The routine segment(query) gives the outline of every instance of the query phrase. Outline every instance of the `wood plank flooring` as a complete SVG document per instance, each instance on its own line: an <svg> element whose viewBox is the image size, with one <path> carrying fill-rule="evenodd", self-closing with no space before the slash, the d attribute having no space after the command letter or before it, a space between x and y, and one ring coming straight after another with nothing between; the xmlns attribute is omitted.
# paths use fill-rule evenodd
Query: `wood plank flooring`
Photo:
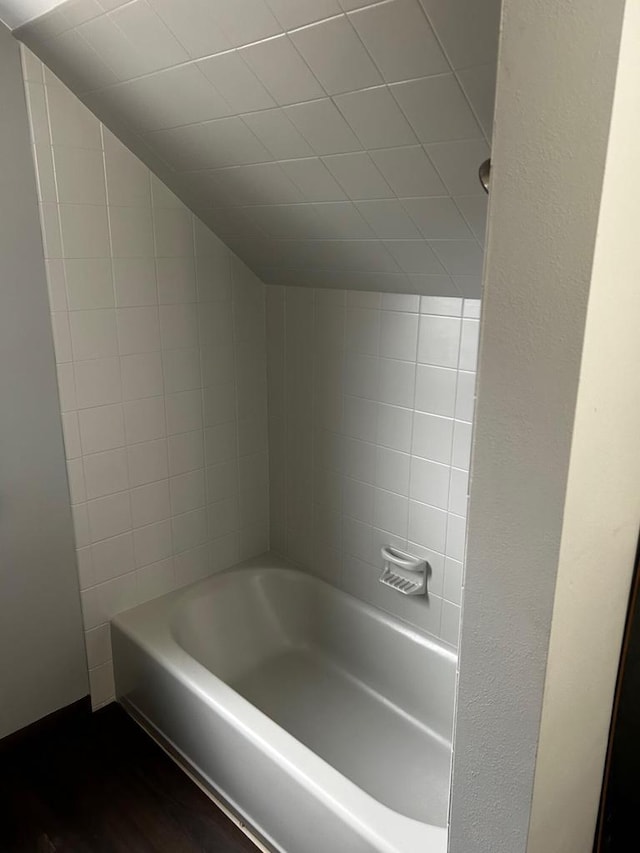
<svg viewBox="0 0 640 853"><path fill-rule="evenodd" d="M125 713L120 707L114 704L94 714L77 714L0 745L0 853L256 853L257 849L247 838Z"/></svg>

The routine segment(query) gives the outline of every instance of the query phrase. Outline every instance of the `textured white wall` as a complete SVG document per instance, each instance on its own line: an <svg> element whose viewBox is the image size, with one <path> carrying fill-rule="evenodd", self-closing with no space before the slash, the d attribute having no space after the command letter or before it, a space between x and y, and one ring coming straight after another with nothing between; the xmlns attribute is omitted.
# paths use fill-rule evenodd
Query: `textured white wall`
<svg viewBox="0 0 640 853"><path fill-rule="evenodd" d="M491 195L480 355L475 448L472 465L468 548L463 609L457 723L455 741L450 841L451 853L522 853L526 848L553 599L559 559L575 404L581 368L581 357L624 3L588 0L577 5L546 0L504 0L499 62Z"/></svg>
<svg viewBox="0 0 640 853"><path fill-rule="evenodd" d="M638 94L640 87L640 4L627 2L618 71L584 341L548 661L527 853L582 853L592 847L621 641L640 520L640 385L636 380L640 357L640 305L637 200L640 194L640 172L637 167L640 133Z"/></svg>

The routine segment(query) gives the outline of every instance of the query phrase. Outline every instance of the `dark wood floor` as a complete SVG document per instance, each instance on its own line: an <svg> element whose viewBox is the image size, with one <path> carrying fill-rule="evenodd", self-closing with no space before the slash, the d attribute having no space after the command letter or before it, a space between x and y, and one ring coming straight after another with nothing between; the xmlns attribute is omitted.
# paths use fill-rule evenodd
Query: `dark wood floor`
<svg viewBox="0 0 640 853"><path fill-rule="evenodd" d="M117 705L111 705L95 714L79 714L0 745L0 853L157 853L256 853L256 848L246 837Z"/></svg>

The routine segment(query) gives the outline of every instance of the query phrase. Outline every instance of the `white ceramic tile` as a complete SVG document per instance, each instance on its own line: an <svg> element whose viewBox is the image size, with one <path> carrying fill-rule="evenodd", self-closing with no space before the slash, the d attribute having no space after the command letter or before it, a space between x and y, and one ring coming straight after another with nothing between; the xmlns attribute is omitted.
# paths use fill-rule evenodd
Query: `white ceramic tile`
<svg viewBox="0 0 640 853"><path fill-rule="evenodd" d="M469 371L475 371L477 363L479 332L479 321L474 319L463 319L462 324L462 330L460 346L460 350L459 369Z"/></svg>
<svg viewBox="0 0 640 853"><path fill-rule="evenodd" d="M436 30L450 60L455 68L462 68L496 59L501 3L496 0L488 0L480 6L472 0L449 0L445 3L440 0L421 0L422 5Z"/></svg>
<svg viewBox="0 0 640 853"><path fill-rule="evenodd" d="M169 395L165 399L167 431L169 436L181 433L202 429L203 425L202 410L202 394L198 390L181 392Z"/></svg>
<svg viewBox="0 0 640 853"><path fill-rule="evenodd" d="M460 370L458 374L455 407L455 415L456 419L472 422L473 418L475 394L476 374Z"/></svg>
<svg viewBox="0 0 640 853"><path fill-rule="evenodd" d="M169 482L172 515L176 515L197 509L205 505L205 485L204 470L200 469L171 478Z"/></svg>
<svg viewBox="0 0 640 853"><path fill-rule="evenodd" d="M162 356L164 376L164 386L166 394L196 389L202 386L200 366L200 350L193 349L185 349L164 351Z"/></svg>
<svg viewBox="0 0 640 853"><path fill-rule="evenodd" d="M449 71L449 66L436 38L417 0L391 0L387 2L370 6L354 13L349 16L358 33L387 81L391 82L435 75Z"/></svg>
<svg viewBox="0 0 640 853"><path fill-rule="evenodd" d="M265 109L275 106L274 100L238 52L233 50L210 57L199 64L200 69L213 84L235 113L247 112Z"/></svg>
<svg viewBox="0 0 640 853"><path fill-rule="evenodd" d="M212 562L210 554L210 548L206 545L201 545L182 552L174 556L174 567L176 582L178 587L193 583L201 579L211 573L212 567Z"/></svg>
<svg viewBox="0 0 640 853"><path fill-rule="evenodd" d="M156 264L158 295L159 304L172 304L196 301L195 265L192 258L178 257L162 257L156 259Z"/></svg>
<svg viewBox="0 0 640 853"><path fill-rule="evenodd" d="M207 518L205 509L199 509L177 516L172 519L172 527L174 547L174 552L178 554L183 551L202 545L207 539Z"/></svg>
<svg viewBox="0 0 640 853"><path fill-rule="evenodd" d="M241 5L234 0L218 0L216 7L216 12L219 18L221 27L234 45L245 44L263 39L281 31L281 27L264 0L246 0Z"/></svg>
<svg viewBox="0 0 640 853"><path fill-rule="evenodd" d="M369 524L373 523L373 516L375 489L372 485L347 478L345 478L343 485L343 511L345 515L358 521Z"/></svg>
<svg viewBox="0 0 640 853"><path fill-rule="evenodd" d="M376 445L372 442L355 438L344 441L344 459L341 468L346 476L371 484L375 484L376 460ZM366 414L372 412L371 407L367 406L362 411Z"/></svg>
<svg viewBox="0 0 640 853"><path fill-rule="evenodd" d="M109 205L140 205L147 206L150 202L150 181L148 169L112 134L104 130L104 159Z"/></svg>
<svg viewBox="0 0 640 853"><path fill-rule="evenodd" d="M155 441L140 443L127 448L127 454L129 469L130 481L132 488L161 480L168 477L167 445L166 440L161 439Z"/></svg>
<svg viewBox="0 0 640 853"><path fill-rule="evenodd" d="M113 667L112 662L108 662L89 670L89 682L92 700L92 708L95 709L113 700L115 691Z"/></svg>
<svg viewBox="0 0 640 853"><path fill-rule="evenodd" d="M447 556L452 558L461 562L464 558L465 538L466 522L465 518L451 514L449 514L447 526L446 545L445 552Z"/></svg>
<svg viewBox="0 0 640 853"><path fill-rule="evenodd" d="M146 258L113 258L114 288L118 307L150 306L158 303L155 263L152 257Z"/></svg>
<svg viewBox="0 0 640 853"><path fill-rule="evenodd" d="M346 16L337 16L330 19L296 30L289 35L292 41L328 94L335 94L372 86L381 82L380 74Z"/></svg>
<svg viewBox="0 0 640 853"><path fill-rule="evenodd" d="M164 397L150 397L147 398L129 401L123 404L125 427L125 435L127 444L151 441L164 437L166 433Z"/></svg>
<svg viewBox="0 0 640 853"><path fill-rule="evenodd" d="M99 122L91 112L65 87L61 85L47 86L47 97L50 121L52 141L54 145L66 145L79 148L92 148L99 149L102 145Z"/></svg>
<svg viewBox="0 0 640 853"><path fill-rule="evenodd" d="M159 396L163 394L164 387L161 356L159 352L142 353L124 356L120 359L122 382L122 390L123 400L136 400L141 398Z"/></svg>
<svg viewBox="0 0 640 853"><path fill-rule="evenodd" d="M414 362L380 358L379 363L379 383L378 398L380 402L403 407L412 407L414 399L416 366Z"/></svg>
<svg viewBox="0 0 640 853"><path fill-rule="evenodd" d="M378 311L365 308L352 307L347 309L346 322L346 348L351 351L371 355L378 355L380 328L381 317Z"/></svg>
<svg viewBox="0 0 640 853"><path fill-rule="evenodd" d="M104 258L110 255L109 239L109 230L107 221L106 208L98 205L82 204L63 204L59 206L64 258Z"/></svg>
<svg viewBox="0 0 640 853"><path fill-rule="evenodd" d="M95 205L105 205L106 200L103 156L101 151L94 149L80 149L64 147L53 148L56 174L57 195L59 203Z"/></svg>
<svg viewBox="0 0 640 853"><path fill-rule="evenodd" d="M135 562L137 567L145 566L167 558L172 555L173 545L171 521L166 520L135 529L133 535Z"/></svg>
<svg viewBox="0 0 640 853"><path fill-rule="evenodd" d="M87 499L93 499L128 489L129 485L128 468L126 453L123 448L85 456L83 460Z"/></svg>
<svg viewBox="0 0 640 853"><path fill-rule="evenodd" d="M375 441L377 433L377 417L378 413L377 404L373 401L347 396L344 402L344 429L346 435L366 441Z"/></svg>
<svg viewBox="0 0 640 853"><path fill-rule="evenodd" d="M460 516L466 516L467 512L468 477L468 472L457 469L451 469L451 475L449 501L449 511Z"/></svg>
<svg viewBox="0 0 640 853"><path fill-rule="evenodd" d="M409 503L408 498L376 488L375 498L374 523L377 527L390 532L403 538L407 536Z"/></svg>
<svg viewBox="0 0 640 853"><path fill-rule="evenodd" d="M445 510L448 508L449 498L449 490L450 470L448 466L429 461L425 459L413 458L411 462L411 478L410 497L414 500Z"/></svg>
<svg viewBox="0 0 640 853"><path fill-rule="evenodd" d="M84 409L78 413L81 445L84 454L89 454L120 447L124 445L124 424L122 406L116 403L116 405L102 406Z"/></svg>
<svg viewBox="0 0 640 853"><path fill-rule="evenodd" d="M90 545L91 541L89 526L89 519L87 509L87 503L72 505L71 509L75 540L77 548L82 548Z"/></svg>
<svg viewBox="0 0 640 853"><path fill-rule="evenodd" d="M408 531L410 540L440 553L444 552L446 536L447 513L443 510L414 501L410 501L409 514L409 524Z"/></svg>
<svg viewBox="0 0 640 853"><path fill-rule="evenodd" d="M90 359L107 358L118 354L118 344L116 332L115 313L113 309L97 309L99 310L73 311L69 314L69 319L73 356L76 361Z"/></svg>
<svg viewBox="0 0 640 853"><path fill-rule="evenodd" d="M67 460L67 473L71 503L74 504L80 503L86 500L86 492L82 462L80 459Z"/></svg>
<svg viewBox="0 0 640 853"><path fill-rule="evenodd" d="M494 61L470 68L462 69L457 72L461 85L487 138L491 139L493 126L497 63L494 59Z"/></svg>
<svg viewBox="0 0 640 853"><path fill-rule="evenodd" d="M161 344L164 349L192 348L198 345L198 332L197 311L194 304L178 304L174 305L161 305L159 311Z"/></svg>
<svg viewBox="0 0 640 853"><path fill-rule="evenodd" d="M451 460L453 433L454 424L453 419L416 411L414 421L412 447L412 453L423 458L449 465Z"/></svg>
<svg viewBox="0 0 640 853"><path fill-rule="evenodd" d="M471 449L472 424L455 420L453 442L452 463L455 467L467 470L469 469Z"/></svg>
<svg viewBox="0 0 640 853"><path fill-rule="evenodd" d="M442 416L452 417L456 411L457 376L456 370L424 364L418 364L417 369L415 403L416 410Z"/></svg>
<svg viewBox="0 0 640 853"><path fill-rule="evenodd" d="M429 198L412 198L403 200L403 205L419 229L423 236L429 239L442 239L449 240L470 238L472 234L467 224L452 200L444 197L440 198L431 197Z"/></svg>
<svg viewBox="0 0 640 853"><path fill-rule="evenodd" d="M426 151L441 177L451 195L477 195L483 198L485 194L478 178L478 169L480 164L491 155L489 149L484 139L468 139L459 141L448 141L425 146Z"/></svg>
<svg viewBox="0 0 640 853"><path fill-rule="evenodd" d="M134 570L133 538L130 532L101 541L91 547L95 582L102 583Z"/></svg>
<svg viewBox="0 0 640 853"><path fill-rule="evenodd" d="M334 104L328 99L320 99L294 105L286 108L285 112L317 154L322 155L341 153L346 153L363 149L361 144Z"/></svg>
<svg viewBox="0 0 640 853"><path fill-rule="evenodd" d="M412 410L384 404L379 404L378 413L378 419L377 442L384 446L407 453L410 449L413 414Z"/></svg>
<svg viewBox="0 0 640 853"><path fill-rule="evenodd" d="M461 317L463 308L463 300L455 297L420 296L420 312L423 314L431 314L440 316Z"/></svg>
<svg viewBox="0 0 640 853"><path fill-rule="evenodd" d="M154 211L154 224L156 251L158 257L190 257L194 252L192 217L188 211L180 208L159 208Z"/></svg>
<svg viewBox="0 0 640 853"><path fill-rule="evenodd" d="M448 239L446 240L431 240L430 245L447 272L455 276L461 275L466 276L482 276L483 252L477 241Z"/></svg>
<svg viewBox="0 0 640 853"><path fill-rule="evenodd" d="M388 198L393 196L393 192L376 167L369 155L364 152L356 152L325 157L324 162L349 197L354 200L358 200L374 198Z"/></svg>
<svg viewBox="0 0 640 853"><path fill-rule="evenodd" d="M409 495L410 459L409 455L384 447L377 447L375 484L379 487L405 496Z"/></svg>
<svg viewBox="0 0 640 853"><path fill-rule="evenodd" d="M290 29L338 14L341 10L336 0L268 0L269 5L283 27Z"/></svg>
<svg viewBox="0 0 640 853"><path fill-rule="evenodd" d="M309 99L321 97L325 92L292 43L286 35L281 35L239 50L240 54L279 105L301 102Z"/></svg>
<svg viewBox="0 0 640 853"><path fill-rule="evenodd" d="M378 86L339 95L333 98L335 103L354 131L362 144L367 148L389 148L393 146L410 146L416 142L416 137L408 122L399 108L397 103L386 86Z"/></svg>
<svg viewBox="0 0 640 853"><path fill-rule="evenodd" d="M73 352L72 349L69 319L67 312L56 312L51 315L53 338L56 362L59 364L72 361Z"/></svg>
<svg viewBox="0 0 640 853"><path fill-rule="evenodd" d="M108 258L92 259L67 259L64 263L68 301L68 307L73 310L110 308L115 305L111 262ZM49 264L55 263L51 260Z"/></svg>
<svg viewBox="0 0 640 853"><path fill-rule="evenodd" d="M80 434L78 416L76 412L66 412L62 414L62 423L65 452L66 459L78 458L81 454L81 449Z"/></svg>
<svg viewBox="0 0 640 853"><path fill-rule="evenodd" d="M153 228L150 208L142 206L109 206L109 219L113 257L118 258L127 258L150 257L154 256Z"/></svg>
<svg viewBox="0 0 640 853"><path fill-rule="evenodd" d="M243 116L243 120L272 156L279 160L291 158L310 156L314 151L288 118L284 110L277 108L253 113Z"/></svg>
<svg viewBox="0 0 640 853"><path fill-rule="evenodd" d="M289 160L280 164L287 175L298 187L308 201L330 201L346 199L346 194L325 164L319 157Z"/></svg>
<svg viewBox="0 0 640 853"><path fill-rule="evenodd" d="M116 314L119 350L122 356L155 351L160 350L160 330L158 308L150 306L145 307L130 307L117 309Z"/></svg>
<svg viewBox="0 0 640 853"><path fill-rule="evenodd" d="M458 318L421 315L420 320L418 351L418 362L425 364L431 364L436 366L453 368L457 367L461 327L461 322Z"/></svg>
<svg viewBox="0 0 640 853"><path fill-rule="evenodd" d="M172 475L176 475L199 469L204 467L204 447L203 434L200 430L171 436L168 441L169 461L169 470Z"/></svg>
<svg viewBox="0 0 640 853"><path fill-rule="evenodd" d="M111 645L109 629L109 625L103 625L85 632L85 637L87 653L87 662L90 669L94 669L111 659Z"/></svg>
<svg viewBox="0 0 640 853"><path fill-rule="evenodd" d="M454 74L441 74L441 75L392 84L391 88L392 92L420 140L427 143L480 137L480 129Z"/></svg>
<svg viewBox="0 0 640 853"><path fill-rule="evenodd" d="M141 486L131 490L132 523L134 528L142 527L169 518L171 514L169 487L167 479L156 482Z"/></svg>
<svg viewBox="0 0 640 853"><path fill-rule="evenodd" d="M117 494L89 501L87 505L91 538L93 543L125 532L131 529L131 514L129 492L123 492Z"/></svg>
<svg viewBox="0 0 640 853"><path fill-rule="evenodd" d="M45 260L45 266L50 304L50 307L53 312L67 310L69 306L67 298L67 283L64 262L60 259ZM93 304L79 307L109 307L109 305L98 305Z"/></svg>
<svg viewBox="0 0 640 853"><path fill-rule="evenodd" d="M151 0L151 4L188 52L194 58L206 56L231 47L231 42L222 29L216 7L207 0L188 0L178 6L170 0Z"/></svg>
<svg viewBox="0 0 640 853"><path fill-rule="evenodd" d="M403 197L419 196L424 197L445 195L446 190L436 170L422 147L412 145L400 148L396 147L370 152L378 167L398 196Z"/></svg>
<svg viewBox="0 0 640 853"><path fill-rule="evenodd" d="M206 468L206 486L207 502L212 503L235 496L238 492L238 469L237 462L235 460Z"/></svg>
<svg viewBox="0 0 640 853"><path fill-rule="evenodd" d="M389 358L415 361L418 336L418 315L388 311L381 314L380 355Z"/></svg>

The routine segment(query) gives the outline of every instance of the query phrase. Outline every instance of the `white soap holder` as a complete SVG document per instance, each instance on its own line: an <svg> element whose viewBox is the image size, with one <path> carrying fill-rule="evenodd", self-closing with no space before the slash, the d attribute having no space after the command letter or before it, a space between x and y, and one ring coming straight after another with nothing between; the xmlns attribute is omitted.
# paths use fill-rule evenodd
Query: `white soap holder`
<svg viewBox="0 0 640 853"><path fill-rule="evenodd" d="M421 595L426 593L428 565L426 561L404 552L394 547L388 546L382 546L381 553L384 563L384 569L379 579L381 583L405 595Z"/></svg>

